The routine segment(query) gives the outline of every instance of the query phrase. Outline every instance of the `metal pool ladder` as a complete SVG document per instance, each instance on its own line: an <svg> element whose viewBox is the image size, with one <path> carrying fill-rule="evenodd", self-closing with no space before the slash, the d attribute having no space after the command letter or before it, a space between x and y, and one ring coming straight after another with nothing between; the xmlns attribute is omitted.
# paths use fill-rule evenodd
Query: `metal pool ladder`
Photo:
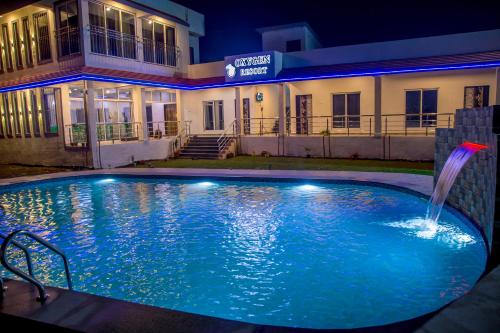
<svg viewBox="0 0 500 333"><path fill-rule="evenodd" d="M59 248L33 233L26 230L17 230L6 236L0 234L0 239L4 239L0 247L0 262L10 272L34 285L37 289L39 294L37 301L44 303L49 296L46 292L44 286L35 276L31 257L27 248L14 239L17 236L25 236L35 241L57 254L63 259L67 283L68 289L71 290L73 289L71 274L67 258L63 252ZM27 274L18 268L14 266L7 260L6 256L7 250L10 244L16 248L22 251L25 256L28 270L28 274ZM2 278L0 276L0 300L3 296L3 293L6 289Z"/></svg>

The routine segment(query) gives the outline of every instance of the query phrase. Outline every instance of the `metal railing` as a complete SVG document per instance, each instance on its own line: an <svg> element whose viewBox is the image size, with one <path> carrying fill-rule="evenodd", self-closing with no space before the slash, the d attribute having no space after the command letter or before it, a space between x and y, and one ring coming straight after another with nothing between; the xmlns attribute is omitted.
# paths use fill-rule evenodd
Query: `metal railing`
<svg viewBox="0 0 500 333"><path fill-rule="evenodd" d="M144 62L154 63L174 67L177 65L178 47L161 42L157 42L153 40L147 38L143 38L142 41L143 48Z"/></svg>
<svg viewBox="0 0 500 333"><path fill-rule="evenodd" d="M452 128L454 121L454 113L430 113L428 114L411 115L405 114L386 114L381 116L378 124L376 124L376 120L374 115L352 115L330 116L290 117L285 117L285 134L296 136L310 135L337 136L366 136L383 135L406 136L427 136L434 135L436 128ZM279 132L279 118L242 118L243 130L243 135L277 135Z"/></svg>
<svg viewBox="0 0 500 333"><path fill-rule="evenodd" d="M97 26L89 25L91 52L111 56L133 59L137 59L138 38L136 36L127 34L117 31Z"/></svg>
<svg viewBox="0 0 500 333"><path fill-rule="evenodd" d="M163 137L170 137L177 136L187 127L189 127L189 122L185 121L152 121L146 123L147 127L148 137L156 139L160 139Z"/></svg>
<svg viewBox="0 0 500 333"><path fill-rule="evenodd" d="M68 289L72 290L73 288L71 274L68 261L64 253L59 248L33 233L26 230L17 230L5 237L0 249L0 261L5 268L12 273L34 285L37 289L39 294L38 301L44 303L49 296L45 291L45 287L33 274L31 259L26 248L22 246L13 239L17 236L24 236L33 240L47 248L61 257L63 261ZM26 255L28 266L28 274L27 274L18 268L10 264L6 257L7 250L10 244L12 244L16 247L21 249Z"/></svg>
<svg viewBox="0 0 500 333"><path fill-rule="evenodd" d="M114 123L97 123L97 137L98 141L110 141L113 143L116 141L131 141L139 139L138 133L140 132L141 124L140 122L116 122Z"/></svg>
<svg viewBox="0 0 500 333"><path fill-rule="evenodd" d="M239 125L239 121L235 120L228 126L227 126L223 133L218 137L217 142L219 152L226 148L227 144L234 138L236 137L237 130Z"/></svg>
<svg viewBox="0 0 500 333"><path fill-rule="evenodd" d="M87 147L87 127L85 123L77 123L75 124L65 125L65 132L66 144L71 147Z"/></svg>
<svg viewBox="0 0 500 333"><path fill-rule="evenodd" d="M244 135L256 135L260 136L267 135L277 135L279 132L279 117L271 117L267 118L242 118L242 129Z"/></svg>
<svg viewBox="0 0 500 333"><path fill-rule="evenodd" d="M58 55L60 58L70 56L77 54L81 54L80 31L78 28L71 27L67 27L58 30L54 32L57 43L58 49Z"/></svg>
<svg viewBox="0 0 500 333"><path fill-rule="evenodd" d="M139 60L139 51L142 50L144 62L158 64L173 67L177 66L180 53L179 47L156 41L146 38L140 38L139 36L131 35L108 29L99 26L89 25L88 29L90 37L91 52L105 55Z"/></svg>

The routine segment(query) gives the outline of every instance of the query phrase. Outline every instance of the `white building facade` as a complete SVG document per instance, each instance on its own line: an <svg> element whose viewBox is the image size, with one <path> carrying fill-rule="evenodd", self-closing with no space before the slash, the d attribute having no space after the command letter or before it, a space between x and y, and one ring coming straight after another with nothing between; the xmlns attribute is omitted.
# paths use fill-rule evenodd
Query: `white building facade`
<svg viewBox="0 0 500 333"><path fill-rule="evenodd" d="M196 136L216 137L223 158L229 150L234 153L296 156L341 157L429 160L433 158L435 128L454 126L454 110L500 104L500 30L320 49L319 42L308 26L301 24L261 29L264 51L256 54L229 56L223 61L199 64L199 38L204 35L204 15L172 2L71 0L66 1L39 1L2 15L0 21L2 54L0 64L0 163L78 166L96 168L114 167L140 161L173 157Z"/></svg>

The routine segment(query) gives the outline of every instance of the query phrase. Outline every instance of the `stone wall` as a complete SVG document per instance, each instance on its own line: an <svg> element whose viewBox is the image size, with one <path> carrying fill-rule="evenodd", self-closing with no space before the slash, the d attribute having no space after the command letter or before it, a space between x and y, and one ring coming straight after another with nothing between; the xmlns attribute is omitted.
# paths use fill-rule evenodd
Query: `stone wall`
<svg viewBox="0 0 500 333"><path fill-rule="evenodd" d="M76 150L69 150L65 148L64 139L61 135L56 137L8 138L0 138L0 164L18 164L31 165L54 166L85 167L92 167L92 154L90 151Z"/></svg>
<svg viewBox="0 0 500 333"><path fill-rule="evenodd" d="M455 183L451 189L447 202L471 218L481 226L491 246L495 206L497 161L497 135L493 133L493 122L494 107L456 110L454 129L437 129L436 134L435 163L435 175L434 182L436 182L447 159L454 148L465 141L489 145L488 149L477 153L468 161L458 176ZM497 108L496 112L500 112Z"/></svg>
<svg viewBox="0 0 500 333"><path fill-rule="evenodd" d="M402 136L380 137L358 137L354 136L344 137L329 136L331 137L315 136L288 136L284 137L270 136L244 136L240 138L239 154L258 155L265 151L275 156L285 156L304 157L308 155L312 157L343 158L350 158L354 156L363 159L390 159L397 160L430 161L434 159L434 145L435 140L433 136L408 137Z"/></svg>

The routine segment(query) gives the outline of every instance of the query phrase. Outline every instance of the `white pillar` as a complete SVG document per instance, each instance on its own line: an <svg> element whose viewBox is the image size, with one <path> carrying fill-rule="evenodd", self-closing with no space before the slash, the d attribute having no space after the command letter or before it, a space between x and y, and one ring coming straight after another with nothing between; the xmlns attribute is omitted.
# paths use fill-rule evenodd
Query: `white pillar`
<svg viewBox="0 0 500 333"><path fill-rule="evenodd" d="M500 105L500 67L497 67L496 70L496 96L493 104L496 105Z"/></svg>
<svg viewBox="0 0 500 333"><path fill-rule="evenodd" d="M139 88L138 94L137 95L139 104L138 108L136 108L138 112L138 118L142 125L141 128L142 128L142 132L137 134L141 136L142 136L142 140L147 141L149 140L148 126L147 122L146 105L146 95L145 88Z"/></svg>
<svg viewBox="0 0 500 333"><path fill-rule="evenodd" d="M286 113L285 108L286 110L285 91L285 85L283 84L279 84L278 101L279 131L279 135L284 136L286 131Z"/></svg>
<svg viewBox="0 0 500 333"><path fill-rule="evenodd" d="M91 81L84 81L85 85L85 92L84 105L86 113L87 130L89 150L91 151L92 155L92 167L97 169L102 167L100 149L99 144L97 138L97 119L98 121L97 109L95 106L95 96L94 83Z"/></svg>
<svg viewBox="0 0 500 333"><path fill-rule="evenodd" d="M374 124L372 124L374 131L375 136L380 136L382 132L382 90L381 92L382 87L381 76L375 76L374 79L374 118L373 120Z"/></svg>
<svg viewBox="0 0 500 333"><path fill-rule="evenodd" d="M236 134L241 135L243 134L242 131L243 128L242 123L241 98L241 94L240 87L235 87L235 112L236 130Z"/></svg>

